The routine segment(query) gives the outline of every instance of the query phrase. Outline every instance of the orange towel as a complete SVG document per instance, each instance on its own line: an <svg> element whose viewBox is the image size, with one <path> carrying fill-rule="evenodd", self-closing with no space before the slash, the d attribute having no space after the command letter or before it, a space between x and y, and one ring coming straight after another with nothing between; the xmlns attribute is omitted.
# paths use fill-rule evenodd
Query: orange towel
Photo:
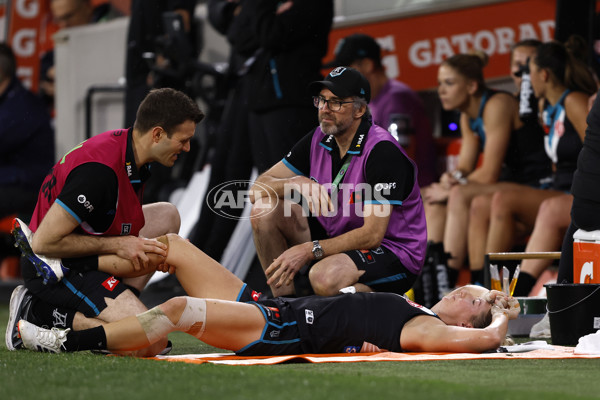
<svg viewBox="0 0 600 400"><path fill-rule="evenodd" d="M335 362L369 362L392 361L431 361L454 360L485 359L551 359L584 358L600 358L600 355L577 355L573 354L574 347L552 346L552 349L543 349L520 353L485 353L481 354L461 353L394 353L390 352L376 353L344 354L309 354L278 356L250 357L241 357L228 353L197 354L162 356L153 357L159 360L200 364L207 363L230 365L268 365L290 362L330 363Z"/></svg>

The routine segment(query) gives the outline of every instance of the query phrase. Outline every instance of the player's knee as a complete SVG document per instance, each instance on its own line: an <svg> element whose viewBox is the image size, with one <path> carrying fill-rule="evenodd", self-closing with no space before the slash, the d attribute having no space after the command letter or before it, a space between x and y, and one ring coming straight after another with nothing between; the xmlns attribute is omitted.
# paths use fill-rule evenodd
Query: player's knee
<svg viewBox="0 0 600 400"><path fill-rule="evenodd" d="M551 229L555 226L560 225L556 220L556 216L565 211L555 202L546 200L541 203L535 220L536 226Z"/></svg>
<svg viewBox="0 0 600 400"><path fill-rule="evenodd" d="M269 223L272 218L271 213L272 215L273 207L270 202L263 202L259 198L252 206L250 216L251 225L254 230L262 229L265 225Z"/></svg>
<svg viewBox="0 0 600 400"><path fill-rule="evenodd" d="M169 319L173 324L177 324L181 315L182 314L187 303L186 297L182 296L178 296L180 297L175 297L168 300L164 303L159 306L163 312Z"/></svg>
<svg viewBox="0 0 600 400"><path fill-rule="evenodd" d="M501 218L505 216L508 212L510 207L510 201L509 197L501 191L498 191L492 195L491 206L490 214L491 218Z"/></svg>
<svg viewBox="0 0 600 400"><path fill-rule="evenodd" d="M179 212L176 207L176 206L172 204L167 202L161 203L161 213L167 222L166 225L166 233L175 233L179 232L181 224L181 218Z"/></svg>
<svg viewBox="0 0 600 400"><path fill-rule="evenodd" d="M261 232L264 230L268 231L272 230L274 226L277 226L280 221L283 220L284 212L282 208L282 200L276 203L268 199L259 199L252 205L251 212L251 217L250 219L252 227L255 233Z"/></svg>
<svg viewBox="0 0 600 400"><path fill-rule="evenodd" d="M549 198L541 202L538 213L538 217L547 218L553 218L558 214L571 209L571 203L565 204L560 196Z"/></svg>
<svg viewBox="0 0 600 400"><path fill-rule="evenodd" d="M164 241L163 239L159 240L161 241L169 246L177 242L184 242L187 240L180 236L176 233L167 233L167 234L160 237L160 238L164 238Z"/></svg>
<svg viewBox="0 0 600 400"><path fill-rule="evenodd" d="M470 209L470 217L473 218L477 218L483 215L485 210L487 209L487 200L481 196L479 196L474 198L471 204Z"/></svg>
<svg viewBox="0 0 600 400"><path fill-rule="evenodd" d="M335 268L322 268L317 262L309 272L309 279L315 294L322 296L332 296L338 294L340 287L338 274L335 270Z"/></svg>

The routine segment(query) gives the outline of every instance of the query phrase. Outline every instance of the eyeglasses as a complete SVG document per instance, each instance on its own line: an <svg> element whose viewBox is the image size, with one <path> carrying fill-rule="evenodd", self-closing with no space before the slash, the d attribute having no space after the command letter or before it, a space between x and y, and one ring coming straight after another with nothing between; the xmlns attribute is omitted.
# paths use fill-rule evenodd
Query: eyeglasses
<svg viewBox="0 0 600 400"><path fill-rule="evenodd" d="M314 106L320 110L324 107L327 102L328 107L330 110L335 112L340 111L343 104L355 103L353 102L355 101L345 101L347 102L332 99L328 100L321 96L313 96L313 102Z"/></svg>

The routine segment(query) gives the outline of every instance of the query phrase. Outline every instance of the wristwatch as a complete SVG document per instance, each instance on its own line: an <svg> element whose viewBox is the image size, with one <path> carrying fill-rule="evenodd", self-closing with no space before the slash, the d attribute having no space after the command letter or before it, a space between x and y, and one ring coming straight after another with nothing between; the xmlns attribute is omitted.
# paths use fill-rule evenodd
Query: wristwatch
<svg viewBox="0 0 600 400"><path fill-rule="evenodd" d="M324 252L318 240L314 240L313 243L312 253L315 258L315 260L319 260L324 257Z"/></svg>

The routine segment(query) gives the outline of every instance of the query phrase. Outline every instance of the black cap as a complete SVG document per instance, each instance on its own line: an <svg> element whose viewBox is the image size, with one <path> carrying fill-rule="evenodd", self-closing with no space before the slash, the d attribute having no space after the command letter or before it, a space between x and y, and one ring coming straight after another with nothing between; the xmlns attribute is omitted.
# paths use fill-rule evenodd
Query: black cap
<svg viewBox="0 0 600 400"><path fill-rule="evenodd" d="M354 61L366 58L373 59L379 63L381 60L381 49L378 43L370 36L363 34L353 34L340 40L334 50L335 60L323 66L326 67L333 67L352 64Z"/></svg>
<svg viewBox="0 0 600 400"><path fill-rule="evenodd" d="M329 89L332 93L341 98L356 96L363 98L368 102L370 101L371 90L368 80L358 71L352 68L341 66L332 70L323 81L317 81L313 82L309 85L309 89L312 95L318 95L322 88L325 87Z"/></svg>

